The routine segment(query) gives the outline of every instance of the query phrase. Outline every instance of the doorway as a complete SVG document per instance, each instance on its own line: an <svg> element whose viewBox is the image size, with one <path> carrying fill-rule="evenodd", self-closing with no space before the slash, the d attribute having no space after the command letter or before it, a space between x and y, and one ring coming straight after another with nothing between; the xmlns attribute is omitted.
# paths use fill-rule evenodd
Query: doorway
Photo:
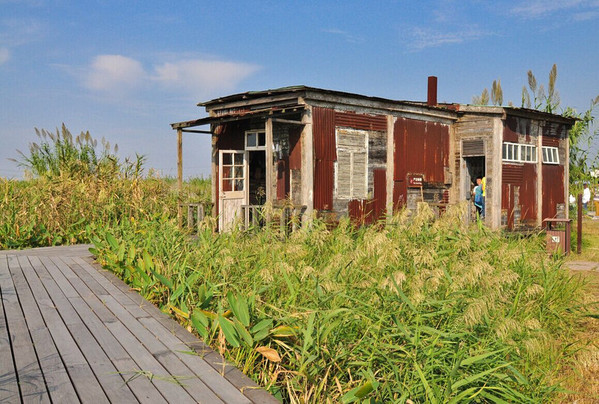
<svg viewBox="0 0 599 404"><path fill-rule="evenodd" d="M249 205L263 205L266 201L266 154L264 150L258 151L249 151Z"/></svg>

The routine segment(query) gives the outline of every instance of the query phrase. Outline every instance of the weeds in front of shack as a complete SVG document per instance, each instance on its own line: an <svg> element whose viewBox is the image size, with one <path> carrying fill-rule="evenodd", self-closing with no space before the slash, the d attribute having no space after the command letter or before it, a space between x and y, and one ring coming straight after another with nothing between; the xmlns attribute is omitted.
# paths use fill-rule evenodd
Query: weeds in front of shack
<svg viewBox="0 0 599 404"><path fill-rule="evenodd" d="M284 238L276 229L267 227L249 232L214 233L210 225L204 226L193 241L177 224L175 216L177 199L166 182L158 178L124 175L126 163L109 176L81 175L66 170L25 181L0 181L0 249L93 241L99 262L199 336L277 397L290 402L352 402L366 400L373 402L458 402L467 401L548 402L560 394L561 371L574 360L580 347L574 342L578 321L587 312L579 297L580 284L546 254L542 241L537 238L510 240L481 226L464 227L459 209L450 210L439 220L433 220L431 212L424 208L413 218L402 211L387 224L359 229L344 219L333 229L318 220Z"/></svg>

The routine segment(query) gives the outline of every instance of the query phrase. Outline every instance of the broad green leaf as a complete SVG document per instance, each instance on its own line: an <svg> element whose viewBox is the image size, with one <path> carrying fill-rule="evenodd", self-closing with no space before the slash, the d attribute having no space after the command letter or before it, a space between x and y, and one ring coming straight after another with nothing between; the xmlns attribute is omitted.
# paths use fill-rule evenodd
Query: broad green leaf
<svg viewBox="0 0 599 404"><path fill-rule="evenodd" d="M234 347L239 347L240 345L236 330L232 322L221 315L218 315L218 323L225 336L226 340Z"/></svg>
<svg viewBox="0 0 599 404"><path fill-rule="evenodd" d="M246 346L251 347L255 344L252 337L248 331L242 323L236 318L233 318L233 323L238 334L242 339Z"/></svg>

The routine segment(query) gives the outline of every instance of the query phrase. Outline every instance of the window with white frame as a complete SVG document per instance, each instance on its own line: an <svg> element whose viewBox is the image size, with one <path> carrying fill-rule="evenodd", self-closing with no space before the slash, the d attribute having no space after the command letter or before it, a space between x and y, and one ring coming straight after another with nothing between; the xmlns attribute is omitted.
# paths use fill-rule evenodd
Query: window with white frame
<svg viewBox="0 0 599 404"><path fill-rule="evenodd" d="M522 162L533 163L537 162L537 147L533 145L521 144L506 142L504 142L502 149L502 157L503 161L514 162Z"/></svg>
<svg viewBox="0 0 599 404"><path fill-rule="evenodd" d="M245 150L265 150L266 146L266 135L264 130L253 130L245 132Z"/></svg>
<svg viewBox="0 0 599 404"><path fill-rule="evenodd" d="M542 162L546 164L559 164L559 152L557 147L542 146Z"/></svg>
<svg viewBox="0 0 599 404"><path fill-rule="evenodd" d="M368 188L367 184L368 178L368 131L338 128L336 132L337 147L336 180L336 193L338 198L347 199L366 199Z"/></svg>
<svg viewBox="0 0 599 404"><path fill-rule="evenodd" d="M503 161L517 162L519 161L520 153L519 144L511 143L504 142L503 145L502 153L502 157Z"/></svg>
<svg viewBox="0 0 599 404"><path fill-rule="evenodd" d="M520 145L520 161L523 162L527 162L536 163L537 161L537 147L533 145L527 145L524 144Z"/></svg>

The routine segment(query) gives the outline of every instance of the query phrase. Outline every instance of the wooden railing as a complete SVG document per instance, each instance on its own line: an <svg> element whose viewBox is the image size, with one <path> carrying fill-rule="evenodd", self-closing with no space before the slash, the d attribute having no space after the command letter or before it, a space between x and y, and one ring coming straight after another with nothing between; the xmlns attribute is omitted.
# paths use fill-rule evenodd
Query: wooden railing
<svg viewBox="0 0 599 404"><path fill-rule="evenodd" d="M187 225L187 229L191 232L198 232L200 224L204 219L205 215L205 208L203 204L199 203L179 203L179 216L180 214L179 222L181 227L183 227L183 215L186 210Z"/></svg>
<svg viewBox="0 0 599 404"><path fill-rule="evenodd" d="M276 205L269 209L263 205L241 205L241 217L243 229L248 230L254 228L259 228L278 221L279 226L282 233L288 234L301 226L301 219L303 214L308 207L304 205L298 206L289 206L285 205L279 206Z"/></svg>

